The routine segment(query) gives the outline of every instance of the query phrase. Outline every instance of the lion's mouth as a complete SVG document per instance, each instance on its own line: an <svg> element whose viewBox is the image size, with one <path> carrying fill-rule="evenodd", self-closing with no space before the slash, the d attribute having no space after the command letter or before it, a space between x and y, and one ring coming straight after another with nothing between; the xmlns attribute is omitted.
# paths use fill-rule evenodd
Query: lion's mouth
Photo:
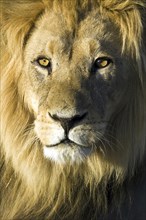
<svg viewBox="0 0 146 220"><path fill-rule="evenodd" d="M49 148L50 147L55 147L64 146L62 145L67 146L71 146L69 147L77 146L82 148L83 147L87 147L87 146L80 144L77 143L67 138L64 140L63 140L56 144L46 145L45 146Z"/></svg>

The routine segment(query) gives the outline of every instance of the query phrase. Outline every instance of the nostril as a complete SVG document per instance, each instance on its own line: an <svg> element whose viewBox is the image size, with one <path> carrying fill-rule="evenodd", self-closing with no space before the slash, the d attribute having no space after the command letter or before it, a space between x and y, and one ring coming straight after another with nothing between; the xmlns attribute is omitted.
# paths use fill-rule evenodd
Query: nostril
<svg viewBox="0 0 146 220"><path fill-rule="evenodd" d="M58 118L57 114L54 114L48 113L50 117L51 118L55 120L55 121L59 121L59 116Z"/></svg>
<svg viewBox="0 0 146 220"><path fill-rule="evenodd" d="M72 127L76 124L80 122L86 117L88 113L86 112L83 113L77 114L70 117L60 117L60 115L58 114L53 114L49 113L49 116L54 120L60 122L60 123L66 132L67 134L71 127Z"/></svg>
<svg viewBox="0 0 146 220"><path fill-rule="evenodd" d="M82 120L86 117L87 113L87 112L83 114L74 115L76 116L72 117L71 121L74 123L78 122Z"/></svg>

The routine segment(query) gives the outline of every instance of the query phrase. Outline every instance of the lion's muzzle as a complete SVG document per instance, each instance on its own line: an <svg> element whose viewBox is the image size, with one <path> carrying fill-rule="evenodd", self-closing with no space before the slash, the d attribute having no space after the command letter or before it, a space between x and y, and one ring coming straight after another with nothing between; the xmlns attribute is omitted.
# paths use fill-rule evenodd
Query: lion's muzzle
<svg viewBox="0 0 146 220"><path fill-rule="evenodd" d="M63 163L68 161L73 162L80 162L84 160L92 151L95 145L97 146L102 135L103 135L106 125L106 123L104 122L91 123L87 122L88 114L87 112L83 112L75 115L69 118L63 118L58 116L60 115L55 115L47 114L47 117L43 115L38 116L35 122L35 130L38 137L42 143L45 157L55 161Z"/></svg>

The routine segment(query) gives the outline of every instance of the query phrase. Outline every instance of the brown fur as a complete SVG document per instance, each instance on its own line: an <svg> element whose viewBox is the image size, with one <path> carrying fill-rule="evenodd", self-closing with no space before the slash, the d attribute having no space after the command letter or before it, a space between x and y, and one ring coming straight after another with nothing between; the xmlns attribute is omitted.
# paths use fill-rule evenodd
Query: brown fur
<svg viewBox="0 0 146 220"><path fill-rule="evenodd" d="M146 18L145 0L125 0L121 1L115 0L76 0L72 1L64 0L20 1L22 0L9 1L5 0L2 4L2 20L1 63L2 67L1 76L1 169L1 207L0 211L2 220L21 219L42 219L55 220L62 219L64 220L99 219L102 212L101 219L115 219L119 219L119 215L115 211L117 208L117 203L122 215L126 212L122 202L126 201L129 205L128 201L127 190L135 203L140 203L142 196L144 196L144 192L140 192L141 196L137 201L133 197L133 190L137 190L137 184L132 184L143 176L144 168L146 141L146 52L145 26ZM26 88L27 84L23 75L24 61L24 51L34 29L35 24L39 25L47 13L52 11L57 13L61 13L66 19L68 30L76 30L77 25L91 12L97 10L100 15L110 19L118 29L121 45L121 56L128 57L128 61L133 62L132 73L129 71L131 83L128 88L126 95L118 105L115 113L111 116L109 126L112 127L110 135L114 138L107 136L104 144L107 149L111 147L119 150L107 150L104 156L96 151L83 163L79 165L77 164L59 165L43 158L42 147L34 132L34 121L36 116L28 101L31 94L26 94ZM141 212L145 212L141 204ZM112 217L112 212L117 214ZM128 219L126 214L123 218ZM59 97L55 99L58 103ZM135 209L135 205L130 206ZM131 220L135 218L131 216ZM137 195L139 191L134 194Z"/></svg>

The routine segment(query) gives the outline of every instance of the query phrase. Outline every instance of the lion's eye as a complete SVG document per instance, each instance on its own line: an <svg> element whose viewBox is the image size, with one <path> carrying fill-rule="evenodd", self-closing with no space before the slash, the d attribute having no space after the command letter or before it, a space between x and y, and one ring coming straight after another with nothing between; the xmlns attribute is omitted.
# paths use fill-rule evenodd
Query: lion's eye
<svg viewBox="0 0 146 220"><path fill-rule="evenodd" d="M37 63L42 67L46 68L50 67L51 63L50 60L49 60L46 58L38 58Z"/></svg>
<svg viewBox="0 0 146 220"><path fill-rule="evenodd" d="M97 58L94 63L94 67L98 69L104 68L107 67L111 62L112 64L112 60L110 58L104 57L100 57L102 58Z"/></svg>
<svg viewBox="0 0 146 220"><path fill-rule="evenodd" d="M49 59L45 57L38 57L38 58L32 61L31 63L37 67L35 68L39 68L39 70L39 71L43 71L43 69L48 72L49 75L52 71L52 64L51 59ZM38 67L42 67L40 68Z"/></svg>

